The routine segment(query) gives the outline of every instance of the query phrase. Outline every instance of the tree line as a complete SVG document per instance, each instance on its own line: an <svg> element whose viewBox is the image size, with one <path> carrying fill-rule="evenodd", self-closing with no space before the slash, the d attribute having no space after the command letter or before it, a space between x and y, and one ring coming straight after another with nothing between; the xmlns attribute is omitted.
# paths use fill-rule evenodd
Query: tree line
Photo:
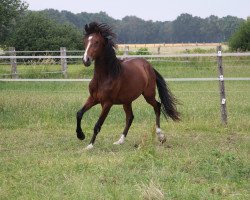
<svg viewBox="0 0 250 200"><path fill-rule="evenodd" d="M162 43L199 42L226 42L244 20L233 16L228 16L220 18L213 15L204 19L187 13L179 15L175 20L162 22L158 21L155 22L151 21L146 21L135 16L127 16L120 20L117 20L109 16L104 12L93 14L84 12L77 14L67 11L60 11L52 9L46 9L48 10L39 11L60 24L66 23L74 25L78 30L82 31L84 25L92 21L97 21L109 24L114 28L117 34L119 43Z"/></svg>
<svg viewBox="0 0 250 200"><path fill-rule="evenodd" d="M83 29L85 24L95 21L109 24L117 35L117 43L160 43L215 42L226 42L234 33L246 20L232 16L228 16L220 18L216 16L212 15L206 18L202 18L188 14L182 14L172 21L155 21L146 21L135 16L127 16L120 20L115 19L109 16L105 12L95 13L90 13L84 12L76 14L68 11L60 11L52 9L48 9L40 11L32 11L28 10L28 6L24 1L18 0L2 0L0 4L0 44L2 47L7 46L15 46L17 50L58 50L60 46L64 46L70 49L83 49L82 41Z"/></svg>

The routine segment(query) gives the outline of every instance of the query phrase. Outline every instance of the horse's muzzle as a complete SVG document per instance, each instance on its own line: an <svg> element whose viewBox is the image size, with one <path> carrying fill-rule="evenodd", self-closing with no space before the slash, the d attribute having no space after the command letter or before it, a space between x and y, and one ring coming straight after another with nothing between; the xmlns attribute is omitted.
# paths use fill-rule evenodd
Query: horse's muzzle
<svg viewBox="0 0 250 200"><path fill-rule="evenodd" d="M84 67L89 67L91 64L92 61L89 57L85 60L83 57L83 64L86 66Z"/></svg>

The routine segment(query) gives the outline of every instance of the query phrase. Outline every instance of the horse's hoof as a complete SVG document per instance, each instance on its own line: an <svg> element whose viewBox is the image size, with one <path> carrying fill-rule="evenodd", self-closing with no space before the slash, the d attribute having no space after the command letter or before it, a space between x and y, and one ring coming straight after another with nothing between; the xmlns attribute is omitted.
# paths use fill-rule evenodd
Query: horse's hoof
<svg viewBox="0 0 250 200"><path fill-rule="evenodd" d="M94 147L92 143L88 145L85 149L85 150L89 150L93 148Z"/></svg>
<svg viewBox="0 0 250 200"><path fill-rule="evenodd" d="M77 135L77 138L80 140L84 140L85 138L85 136L83 132L81 131L76 131Z"/></svg>
<svg viewBox="0 0 250 200"><path fill-rule="evenodd" d="M158 133L158 138L160 142L161 144L162 142L162 144L166 142L166 138L164 134L160 133L159 135Z"/></svg>
<svg viewBox="0 0 250 200"><path fill-rule="evenodd" d="M120 145L124 143L123 142L117 141L112 144L116 145Z"/></svg>
<svg viewBox="0 0 250 200"><path fill-rule="evenodd" d="M120 145L123 144L125 140L125 136L123 135L121 135L121 138L117 141L112 144L116 145Z"/></svg>
<svg viewBox="0 0 250 200"><path fill-rule="evenodd" d="M164 138L159 141L162 143L162 144L166 142L166 138L164 136Z"/></svg>

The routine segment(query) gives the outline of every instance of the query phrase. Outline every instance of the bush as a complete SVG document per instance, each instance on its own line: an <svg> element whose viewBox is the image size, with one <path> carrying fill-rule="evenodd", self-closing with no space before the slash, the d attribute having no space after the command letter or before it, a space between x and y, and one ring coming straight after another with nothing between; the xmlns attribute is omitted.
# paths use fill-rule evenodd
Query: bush
<svg viewBox="0 0 250 200"><path fill-rule="evenodd" d="M150 55L150 51L149 53L148 48L144 47L146 48L139 48L136 52L135 54L138 55Z"/></svg>
<svg viewBox="0 0 250 200"><path fill-rule="evenodd" d="M235 51L250 51L250 20L248 19L247 21L243 22L239 28L233 35L230 39L229 42L229 46L230 50Z"/></svg>
<svg viewBox="0 0 250 200"><path fill-rule="evenodd" d="M22 20L17 24L14 30L8 39L7 44L9 46L14 46L18 50L30 51L45 50L58 50L62 47L66 47L68 49L83 49L82 40L82 36L80 32L74 27L70 25L66 24L60 25L53 21L49 19L45 16L39 13L30 12L24 16Z"/></svg>

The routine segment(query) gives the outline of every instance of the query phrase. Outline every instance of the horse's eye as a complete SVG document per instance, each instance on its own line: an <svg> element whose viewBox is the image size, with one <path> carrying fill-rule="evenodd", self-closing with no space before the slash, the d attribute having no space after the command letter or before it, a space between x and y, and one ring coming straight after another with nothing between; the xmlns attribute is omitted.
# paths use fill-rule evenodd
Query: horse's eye
<svg viewBox="0 0 250 200"><path fill-rule="evenodd" d="M93 47L98 47L99 41L97 41L93 43Z"/></svg>

